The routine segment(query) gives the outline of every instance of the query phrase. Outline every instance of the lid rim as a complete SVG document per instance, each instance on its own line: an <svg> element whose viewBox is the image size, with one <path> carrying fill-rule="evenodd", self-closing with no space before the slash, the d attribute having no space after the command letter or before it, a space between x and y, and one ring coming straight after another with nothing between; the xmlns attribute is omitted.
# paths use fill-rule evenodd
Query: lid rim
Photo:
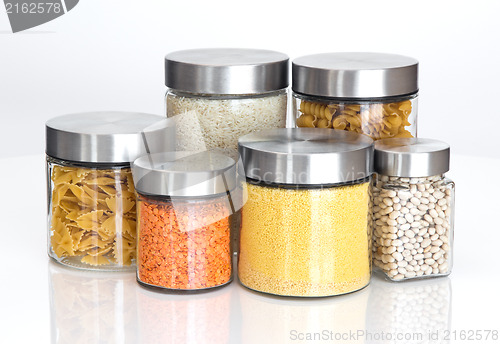
<svg viewBox="0 0 500 344"><path fill-rule="evenodd" d="M283 128L281 129L270 129L246 135L240 138L238 145L246 176L251 179L274 183L301 185L336 184L350 182L368 177L374 172L371 159L373 154L373 140L366 136L341 130L310 128ZM273 151L270 147L279 146ZM301 142L308 142L305 146Z"/></svg>
<svg viewBox="0 0 500 344"><path fill-rule="evenodd" d="M209 151L197 152L174 151L172 152L165 152L147 155L142 156L135 160L132 166L132 170L135 183L135 187L138 192L156 196L175 197L200 197L217 195L230 192L236 188L236 162L232 158L225 155ZM176 162L180 164L205 163L210 163L206 171L191 171L184 167L180 168L175 166ZM180 160L196 155L196 160L186 161Z"/></svg>
<svg viewBox="0 0 500 344"><path fill-rule="evenodd" d="M292 90L299 93L326 97L345 98L378 98L400 96L418 92L418 61L414 58L401 55L379 53L357 52L347 52L343 53L328 53L303 56L292 61Z"/></svg>
<svg viewBox="0 0 500 344"><path fill-rule="evenodd" d="M166 119L161 116L151 114L135 112L104 111L100 112L87 112L68 114L49 119L45 124L45 151L46 155L56 159L80 163L113 164L119 164L132 163L137 157L146 153L148 148L154 152L161 150L170 150L173 145L173 128Z"/></svg>
<svg viewBox="0 0 500 344"><path fill-rule="evenodd" d="M249 49L217 48L213 49L199 49L183 50L170 53L165 56L165 85L169 88L189 93L202 94L237 95L266 93L283 89L289 87L289 77L288 73L289 63L289 57L285 54L271 50ZM253 62L244 64L240 63L246 59ZM210 61L219 61L211 65Z"/></svg>
<svg viewBox="0 0 500 344"><path fill-rule="evenodd" d="M427 177L444 174L450 170L450 147L447 143L433 139L419 138L398 138L396 139L385 139L375 142L374 165L375 172L384 175L396 177L409 178Z"/></svg>

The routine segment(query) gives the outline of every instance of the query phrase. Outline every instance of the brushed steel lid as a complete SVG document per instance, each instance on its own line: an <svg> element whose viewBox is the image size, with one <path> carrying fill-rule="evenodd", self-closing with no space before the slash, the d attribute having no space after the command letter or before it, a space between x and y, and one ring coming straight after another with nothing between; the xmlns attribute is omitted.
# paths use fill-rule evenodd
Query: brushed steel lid
<svg viewBox="0 0 500 344"><path fill-rule="evenodd" d="M383 139L375 142L375 163L374 161L375 172L383 175L403 177L424 177L442 174L449 171L450 153L450 146L446 143L437 140L422 138L395 138L391 139Z"/></svg>
<svg viewBox="0 0 500 344"><path fill-rule="evenodd" d="M149 153L174 150L175 128L168 124L167 120L160 116L142 113L124 112L89 112L64 115L46 121L46 154L57 159L79 162L102 163L130 163L140 156Z"/></svg>
<svg viewBox="0 0 500 344"><path fill-rule="evenodd" d="M195 197L222 194L233 190L236 185L236 165L233 159L225 155L209 151L195 152L178 151L153 154L143 156L134 161L132 169L136 190L142 194L178 197Z"/></svg>
<svg viewBox="0 0 500 344"><path fill-rule="evenodd" d="M338 98L375 98L408 95L418 92L418 61L413 58L399 55L379 53L359 52L343 52L341 53L328 53L304 56L296 59L292 62L292 88L294 92L308 95Z"/></svg>
<svg viewBox="0 0 500 344"><path fill-rule="evenodd" d="M288 56L282 53L267 50L247 49L217 48L219 49L200 49L177 51L165 56L165 85L170 88L191 93L204 94L223 94L234 95L266 93L288 87Z"/></svg>
<svg viewBox="0 0 500 344"><path fill-rule="evenodd" d="M263 182L302 185L315 185L343 183L363 179L371 175L372 171L373 140L364 135L341 130L310 128L294 128L292 129L275 129L265 130L243 136L239 141L239 150L244 167L246 177Z"/></svg>

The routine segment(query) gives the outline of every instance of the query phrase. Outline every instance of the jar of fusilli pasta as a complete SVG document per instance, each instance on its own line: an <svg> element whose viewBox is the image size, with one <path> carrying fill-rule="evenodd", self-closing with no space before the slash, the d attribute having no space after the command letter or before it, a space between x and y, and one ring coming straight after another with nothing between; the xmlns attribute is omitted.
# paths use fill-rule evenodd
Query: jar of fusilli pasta
<svg viewBox="0 0 500 344"><path fill-rule="evenodd" d="M374 53L354 53L329 53L305 56L295 59L292 64L293 111L297 127L330 128L351 131L368 135L375 140L387 138L407 138L416 137L417 133L418 65L418 61L410 57L390 54Z"/></svg>
<svg viewBox="0 0 500 344"><path fill-rule="evenodd" d="M136 257L136 199L130 164L136 158L149 152L169 151L174 149L173 130L161 116L138 113L106 112L97 112L66 115L51 119L46 124L46 139L48 198L48 253L51 258L65 265L83 269L102 270L121 270L134 265Z"/></svg>

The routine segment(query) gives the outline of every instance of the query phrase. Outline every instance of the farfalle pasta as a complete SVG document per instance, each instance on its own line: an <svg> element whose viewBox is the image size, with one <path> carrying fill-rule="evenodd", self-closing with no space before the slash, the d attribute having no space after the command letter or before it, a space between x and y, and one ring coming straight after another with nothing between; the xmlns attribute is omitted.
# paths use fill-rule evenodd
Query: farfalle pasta
<svg viewBox="0 0 500 344"><path fill-rule="evenodd" d="M53 165L49 172L52 185L50 217L50 246L57 259L65 260L68 264L79 262L91 266L113 265L122 266L131 265L136 259L136 206L135 191L130 168L94 169L57 165Z"/></svg>
<svg viewBox="0 0 500 344"><path fill-rule="evenodd" d="M413 137L410 127L411 125L412 104L410 100L388 103L366 103L360 104L338 103L325 103L300 100L300 104L298 107L298 117L296 123L297 127L333 128L334 129L351 131L368 135L375 140L387 138L396 138Z"/></svg>

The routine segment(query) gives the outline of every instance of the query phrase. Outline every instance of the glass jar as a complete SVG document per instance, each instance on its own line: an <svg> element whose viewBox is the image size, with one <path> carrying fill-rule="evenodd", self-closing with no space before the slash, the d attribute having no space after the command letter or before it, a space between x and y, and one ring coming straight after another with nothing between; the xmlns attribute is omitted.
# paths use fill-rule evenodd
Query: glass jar
<svg viewBox="0 0 500 344"><path fill-rule="evenodd" d="M369 190L373 141L368 137L358 134L335 130L303 129L277 129L258 132L240 138L239 147L247 179L247 202L243 205L238 266L238 276L243 285L256 291L285 296L326 296L344 294L361 289L369 283L371 270L369 238L372 229L369 222L371 216Z"/></svg>
<svg viewBox="0 0 500 344"><path fill-rule="evenodd" d="M391 139L377 141L375 145L375 169L377 173L373 183L373 219L374 223L373 252L374 264L383 271L390 280L397 281L419 278L450 275L452 264L452 255L455 184L444 175L449 169L449 145L436 140L411 138L409 139Z"/></svg>
<svg viewBox="0 0 500 344"><path fill-rule="evenodd" d="M46 124L46 137L48 201L48 253L50 257L62 264L78 268L97 270L121 270L134 265L136 254L136 210L134 188L130 166L130 160L147 153L147 146L150 151L173 149L172 133L162 124L166 121L159 116L137 113L104 112L65 115L51 119Z"/></svg>
<svg viewBox="0 0 500 344"><path fill-rule="evenodd" d="M375 53L350 53L331 53L305 56L294 60L292 64L293 116L296 120L295 125L299 127L332 128L366 134L373 139L417 137L418 61L412 58L398 55Z"/></svg>
<svg viewBox="0 0 500 344"><path fill-rule="evenodd" d="M153 154L139 158L134 162L133 169L138 199L138 247L137 280L141 285L173 290L201 290L225 285L232 280L230 216L233 208L231 191L236 187L236 172L235 163L232 158L217 153L206 152L176 152Z"/></svg>
<svg viewBox="0 0 500 344"><path fill-rule="evenodd" d="M166 95L166 116L174 118L177 130L177 150L188 151L216 150L238 160L237 144L239 137L252 132L268 128L284 128L286 123L288 75L288 56L274 51L247 49L200 49L174 52L165 56L165 84L168 88Z"/></svg>

